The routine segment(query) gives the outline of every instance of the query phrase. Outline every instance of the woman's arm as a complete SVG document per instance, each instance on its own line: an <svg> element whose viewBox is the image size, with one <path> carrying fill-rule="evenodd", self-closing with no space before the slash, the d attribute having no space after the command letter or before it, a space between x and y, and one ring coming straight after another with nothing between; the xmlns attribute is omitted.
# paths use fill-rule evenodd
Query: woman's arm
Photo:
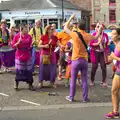
<svg viewBox="0 0 120 120"><path fill-rule="evenodd" d="M115 60L120 61L120 57L118 57L112 52L110 56L111 59Z"/></svg>
<svg viewBox="0 0 120 120"><path fill-rule="evenodd" d="M113 51L110 56L111 59L115 60L120 61L120 57L117 57L114 53ZM117 48L118 52L120 52L120 45L118 45Z"/></svg>
<svg viewBox="0 0 120 120"><path fill-rule="evenodd" d="M92 40L90 43L91 48L92 47L96 47L97 46L101 43L101 39L99 39L96 43L95 40Z"/></svg>
<svg viewBox="0 0 120 120"><path fill-rule="evenodd" d="M48 44L44 45L43 44L42 40L40 40L38 47L41 48L49 48L49 45Z"/></svg>
<svg viewBox="0 0 120 120"><path fill-rule="evenodd" d="M17 48L21 41L21 39L17 36L19 35L15 35L12 42L12 46L13 48Z"/></svg>

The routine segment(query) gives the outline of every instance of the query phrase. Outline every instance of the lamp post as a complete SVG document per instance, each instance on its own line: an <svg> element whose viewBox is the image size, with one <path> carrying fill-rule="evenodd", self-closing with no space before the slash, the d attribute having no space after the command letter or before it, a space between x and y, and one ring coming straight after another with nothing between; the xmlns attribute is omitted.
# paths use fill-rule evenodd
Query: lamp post
<svg viewBox="0 0 120 120"><path fill-rule="evenodd" d="M64 4L63 0L62 1L62 21L64 24Z"/></svg>

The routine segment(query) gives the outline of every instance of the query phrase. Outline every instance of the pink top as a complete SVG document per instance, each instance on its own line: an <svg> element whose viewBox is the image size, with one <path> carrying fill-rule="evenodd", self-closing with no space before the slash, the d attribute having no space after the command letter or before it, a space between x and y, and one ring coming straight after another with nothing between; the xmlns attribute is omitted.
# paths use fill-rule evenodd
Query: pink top
<svg viewBox="0 0 120 120"><path fill-rule="evenodd" d="M90 46L91 48L90 53L91 63L96 63L95 51L98 50L100 50L100 46L99 45L97 46L93 46L93 44L98 42L98 40L93 40L90 42ZM108 45L109 39L107 34L105 33L103 33L102 40L103 51L105 54L107 56L110 50L109 49ZM93 35L94 37L96 34L96 32L94 32Z"/></svg>
<svg viewBox="0 0 120 120"><path fill-rule="evenodd" d="M117 57L120 57L120 53L116 47L114 51L114 52ZM117 71L120 72L120 61L117 61L116 63Z"/></svg>
<svg viewBox="0 0 120 120"><path fill-rule="evenodd" d="M15 35L12 42L12 47L15 48L16 48L16 52L15 57L18 59L22 59L20 58L27 60L31 57L31 53L32 43L32 37L28 34L26 34L21 37L21 41L18 46L17 48L14 46L18 41L20 37L20 33L19 33Z"/></svg>

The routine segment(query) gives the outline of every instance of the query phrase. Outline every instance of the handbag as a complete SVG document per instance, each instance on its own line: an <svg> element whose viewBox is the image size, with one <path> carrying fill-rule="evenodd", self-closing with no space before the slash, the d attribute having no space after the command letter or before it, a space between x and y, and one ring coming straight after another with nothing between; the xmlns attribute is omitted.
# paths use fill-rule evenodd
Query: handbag
<svg viewBox="0 0 120 120"><path fill-rule="evenodd" d="M48 55L43 54L42 57L42 63L47 65L50 64L51 58L51 44L50 46L50 51Z"/></svg>

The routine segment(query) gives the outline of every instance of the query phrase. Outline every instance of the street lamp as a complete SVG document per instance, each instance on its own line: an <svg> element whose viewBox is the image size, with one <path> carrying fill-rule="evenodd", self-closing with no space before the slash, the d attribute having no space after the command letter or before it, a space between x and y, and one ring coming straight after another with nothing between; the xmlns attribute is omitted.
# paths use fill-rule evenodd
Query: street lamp
<svg viewBox="0 0 120 120"><path fill-rule="evenodd" d="M62 1L62 21L64 24L64 4L63 0Z"/></svg>

